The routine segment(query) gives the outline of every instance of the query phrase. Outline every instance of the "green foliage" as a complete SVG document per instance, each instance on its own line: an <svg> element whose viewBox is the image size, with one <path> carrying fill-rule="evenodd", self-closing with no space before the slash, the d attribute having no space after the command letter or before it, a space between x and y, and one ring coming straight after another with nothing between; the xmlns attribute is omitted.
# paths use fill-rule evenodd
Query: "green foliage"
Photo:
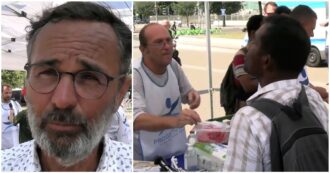
<svg viewBox="0 0 330 173"><path fill-rule="evenodd" d="M175 10L179 15L186 16L190 16L194 14L196 6L196 2L177 2L179 3L173 4L173 5L175 9Z"/></svg>
<svg viewBox="0 0 330 173"><path fill-rule="evenodd" d="M137 1L135 2L134 3L134 7L133 12L136 17L137 13L138 15L141 19L148 18L150 17L148 16L155 15L155 3L153 2L143 2Z"/></svg>
<svg viewBox="0 0 330 173"><path fill-rule="evenodd" d="M165 15L174 15L174 12L175 14L173 7L174 9L174 4L177 4L177 2L173 2L160 1L158 2L157 3L159 15L160 13L161 15L164 10L167 12L170 12Z"/></svg>
<svg viewBox="0 0 330 173"><path fill-rule="evenodd" d="M197 28L195 29L181 29L177 31L177 34L178 36L183 35L203 35L207 32L206 31L205 29L201 29ZM217 28L214 28L209 31L211 32L209 33L214 34L222 32L222 30Z"/></svg>
<svg viewBox="0 0 330 173"><path fill-rule="evenodd" d="M6 70L2 70L2 74L1 77L2 83L10 84L12 87L13 88L19 88L23 87L24 83L25 75L26 77L26 72L24 71L18 71Z"/></svg>
<svg viewBox="0 0 330 173"><path fill-rule="evenodd" d="M159 15L163 15L163 12L170 13L165 15L171 15L178 14L178 12L174 10L176 8L175 4L179 3L178 2L174 2L158 1L160 2L151 1L147 2L143 1L137 1L135 2L134 3L134 7L133 12L134 16L138 16L141 19L145 19L150 17L148 16L156 15L156 11L154 10L157 10L157 14Z"/></svg>
<svg viewBox="0 0 330 173"><path fill-rule="evenodd" d="M166 15L180 15L186 17L186 22L188 27L189 23L189 16L193 15L197 12L197 8L202 9L200 10L204 11L204 4L203 2L191 1L193 2L185 1L178 1L174 2L160 1L155 4L155 2L156 1L135 1L134 4L134 8L133 13L135 17L138 13L139 19L143 19L148 18L152 15L156 15L155 10L155 5L157 9L158 15L162 15L165 8L165 12L166 11L170 13ZM230 2L226 1L224 2L210 2L210 13L220 14L220 9L225 8L226 10L226 14L230 14L238 12L242 7L241 2Z"/></svg>
<svg viewBox="0 0 330 173"><path fill-rule="evenodd" d="M187 17L186 18L187 27L188 25L189 27L189 16L193 15L195 13L197 9L196 8L196 4L198 3L194 2L179 2L175 4L171 4L173 5L174 12L175 10L179 15Z"/></svg>

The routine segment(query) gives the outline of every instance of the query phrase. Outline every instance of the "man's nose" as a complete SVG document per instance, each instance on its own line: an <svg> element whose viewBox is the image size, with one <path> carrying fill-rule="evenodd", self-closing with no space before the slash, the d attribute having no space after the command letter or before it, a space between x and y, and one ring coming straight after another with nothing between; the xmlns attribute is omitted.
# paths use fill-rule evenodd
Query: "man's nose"
<svg viewBox="0 0 330 173"><path fill-rule="evenodd" d="M56 88L55 88L54 92L52 96L52 100L51 100L55 107L61 109L72 108L76 106L77 102L77 95L75 91L74 83L71 76L69 75L63 75L60 80Z"/></svg>

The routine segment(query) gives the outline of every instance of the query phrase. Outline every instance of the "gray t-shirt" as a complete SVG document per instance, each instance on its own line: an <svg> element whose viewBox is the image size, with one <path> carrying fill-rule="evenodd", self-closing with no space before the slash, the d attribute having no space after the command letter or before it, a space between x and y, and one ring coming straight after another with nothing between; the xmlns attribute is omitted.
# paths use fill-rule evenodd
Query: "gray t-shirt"
<svg viewBox="0 0 330 173"><path fill-rule="evenodd" d="M133 111L134 119L139 115L146 112L145 95L145 93L143 85L143 81L140 74L139 73L135 68L133 71L133 88L134 86L133 95L133 101L134 107ZM182 69L178 64L176 61L172 60L170 66L171 64L172 69L176 75L177 79L178 79L179 89L180 90L182 103L187 103L187 95L190 90L193 89ZM167 70L164 74L159 75L155 74L142 63L141 62L142 67L149 77L155 84L160 86L164 86L168 80L168 74ZM142 59L136 59L134 63L140 63Z"/></svg>

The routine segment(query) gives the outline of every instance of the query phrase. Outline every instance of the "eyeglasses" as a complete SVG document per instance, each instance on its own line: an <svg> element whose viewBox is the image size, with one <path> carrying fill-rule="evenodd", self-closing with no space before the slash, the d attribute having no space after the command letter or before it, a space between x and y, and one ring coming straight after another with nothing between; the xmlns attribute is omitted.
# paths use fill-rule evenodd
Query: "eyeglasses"
<svg viewBox="0 0 330 173"><path fill-rule="evenodd" d="M59 72L54 68L48 65L44 64L27 64L23 67L27 72L28 76L27 77L28 82L32 89L37 92L42 94L46 94L52 92L57 86L61 79L62 75L66 74L71 75L74 83L75 90L79 96L83 98L90 99L97 99L101 97L105 92L108 86L109 82L119 79L125 76L124 74L120 75L116 77L112 77L100 72L95 71L83 70L75 73L65 72Z"/></svg>
<svg viewBox="0 0 330 173"><path fill-rule="evenodd" d="M174 44L172 39L169 39L165 40L161 40L158 42L148 44L148 45L153 46L159 48L163 48L165 45L166 44L170 46L173 46Z"/></svg>

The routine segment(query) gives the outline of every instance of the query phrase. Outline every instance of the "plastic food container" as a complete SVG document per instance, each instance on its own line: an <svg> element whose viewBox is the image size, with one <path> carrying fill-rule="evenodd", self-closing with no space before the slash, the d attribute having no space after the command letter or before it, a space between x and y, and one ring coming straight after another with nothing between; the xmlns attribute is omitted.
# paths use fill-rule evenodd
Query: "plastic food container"
<svg viewBox="0 0 330 173"><path fill-rule="evenodd" d="M214 121L212 122L203 122L196 125L193 130L195 131L197 139L197 142L208 143L213 143L217 144L224 143L228 142L230 127L229 125L224 123Z"/></svg>

